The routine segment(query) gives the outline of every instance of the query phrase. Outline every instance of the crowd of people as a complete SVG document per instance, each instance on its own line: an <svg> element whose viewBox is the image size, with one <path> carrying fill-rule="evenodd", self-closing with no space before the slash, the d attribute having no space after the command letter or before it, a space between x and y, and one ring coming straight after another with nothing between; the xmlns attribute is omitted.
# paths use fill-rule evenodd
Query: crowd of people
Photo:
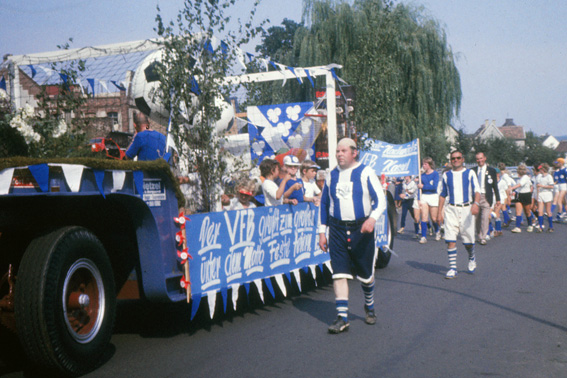
<svg viewBox="0 0 567 378"><path fill-rule="evenodd" d="M394 197L398 211L402 216L398 233L402 234L406 232L406 221L408 211L414 222L414 236L422 244L427 242L428 231L437 240L441 240L441 231L444 230L444 239L448 243L450 266L453 260L450 253L455 247L452 243L455 235L448 232L447 217L443 223L443 208L450 213L455 208L460 208L459 218L463 216L463 209L468 207L475 217L473 236L469 236L471 225L459 225L459 231L473 262L475 242L485 246L489 240L503 235L503 229L512 225L511 233L520 233L525 220L527 232L554 232L554 222L567 220L566 204L567 182L567 170L564 165L564 159L560 158L554 161L551 166L547 163L540 164L530 169L524 165L517 166L518 181L513 179L505 164L500 163L495 167L488 165L483 151L476 154L477 166L467 169L464 165L463 154L456 150L451 156L451 162L445 165L441 174L434 170L436 165L431 158L424 158L420 177L407 176L402 180L398 179L395 185ZM446 278L452 278L457 274L450 269ZM477 263L471 264L469 271L473 272ZM459 179L455 182L455 172L460 172Z"/></svg>

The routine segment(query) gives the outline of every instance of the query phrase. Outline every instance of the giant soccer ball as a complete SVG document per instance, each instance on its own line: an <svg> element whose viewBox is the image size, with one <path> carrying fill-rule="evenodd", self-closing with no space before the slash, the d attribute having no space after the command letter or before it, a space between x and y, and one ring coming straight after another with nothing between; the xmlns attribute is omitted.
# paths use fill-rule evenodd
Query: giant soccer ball
<svg viewBox="0 0 567 378"><path fill-rule="evenodd" d="M146 57L135 70L132 81L132 96L137 107L141 112L147 115L154 121L162 125L167 125L169 120L169 112L163 105L161 101L160 82L157 74L156 67L159 62L163 57L163 50L157 50ZM234 118L234 108L220 96L214 99L214 105L221 109L221 118L214 125L214 129L219 133L224 132L228 127ZM185 119L186 124L191 127L194 121L200 120L201 114L198 110L199 100L198 96L192 94L194 100L192 104L193 109L189 112L185 109L180 109L180 116ZM188 117L188 114L193 114L195 117Z"/></svg>

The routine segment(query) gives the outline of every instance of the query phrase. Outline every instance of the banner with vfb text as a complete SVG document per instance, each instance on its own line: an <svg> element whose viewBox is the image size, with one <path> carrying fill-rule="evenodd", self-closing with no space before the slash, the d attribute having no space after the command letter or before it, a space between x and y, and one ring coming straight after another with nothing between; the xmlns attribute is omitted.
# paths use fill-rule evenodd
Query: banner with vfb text
<svg viewBox="0 0 567 378"><path fill-rule="evenodd" d="M360 161L365 165L373 168L379 176L382 174L389 177L402 177L410 175L418 175L419 171L418 140L416 139L408 143L398 145L376 140L369 139L365 141L366 148L361 151L361 157Z"/></svg>
<svg viewBox="0 0 567 378"><path fill-rule="evenodd" d="M319 208L312 203L301 203L295 206L289 205L273 206L212 213L194 214L189 216L186 226L188 252L192 255L190 266L191 290L193 299L219 292L223 292L232 287L283 275L289 277L290 272L312 266L320 266L329 261L329 254L322 251L319 247L318 225L319 215ZM387 217L384 212L375 225L376 245L380 247L388 244L388 234Z"/></svg>

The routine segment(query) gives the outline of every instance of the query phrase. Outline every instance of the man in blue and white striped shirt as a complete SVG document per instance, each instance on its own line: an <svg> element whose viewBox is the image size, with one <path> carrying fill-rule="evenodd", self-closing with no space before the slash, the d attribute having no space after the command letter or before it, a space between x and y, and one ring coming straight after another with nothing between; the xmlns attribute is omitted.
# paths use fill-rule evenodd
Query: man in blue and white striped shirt
<svg viewBox="0 0 567 378"><path fill-rule="evenodd" d="M374 170L357 162L358 150L355 142L349 138L343 138L338 142L336 154L338 166L329 173L322 192L320 212L319 245L322 250L330 253L338 317L329 328L329 333L338 333L348 330L348 280L353 278L353 270L361 284L365 297L365 323L376 324L376 318L374 310L374 270L376 255L374 228L376 222L387 206L383 188ZM327 246L327 227L329 232L329 238Z"/></svg>
<svg viewBox="0 0 567 378"><path fill-rule="evenodd" d="M439 202L438 223L445 222L445 239L447 246L450 270L446 273L446 278L451 279L456 277L457 273L457 256L456 241L459 233L469 255L468 269L469 273L474 273L476 266L476 260L474 251L475 239L475 217L479 211L480 190L476 174L471 170L464 167L464 161L462 153L456 149L450 156L451 158L452 170L444 173L442 180L442 189ZM443 207L447 201L447 206Z"/></svg>

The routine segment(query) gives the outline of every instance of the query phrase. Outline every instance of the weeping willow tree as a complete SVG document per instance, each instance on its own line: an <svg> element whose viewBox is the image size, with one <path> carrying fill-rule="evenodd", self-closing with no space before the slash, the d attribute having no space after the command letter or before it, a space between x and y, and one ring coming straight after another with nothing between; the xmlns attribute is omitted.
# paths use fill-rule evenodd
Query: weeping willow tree
<svg viewBox="0 0 567 378"><path fill-rule="evenodd" d="M339 75L356 89L355 119L358 130L367 133L372 137L394 143L406 142L417 137L437 146L444 128L459 113L461 97L460 78L452 51L448 45L445 33L438 22L425 16L424 10L381 0L356 0L352 3L329 0L305 0L303 23L295 32L293 47L286 51L277 51L282 63L292 66L310 66L338 63L344 66ZM293 100L308 100L313 98L308 85L303 85L300 89L284 88ZM271 97L277 96L277 86L271 88L276 94Z"/></svg>

